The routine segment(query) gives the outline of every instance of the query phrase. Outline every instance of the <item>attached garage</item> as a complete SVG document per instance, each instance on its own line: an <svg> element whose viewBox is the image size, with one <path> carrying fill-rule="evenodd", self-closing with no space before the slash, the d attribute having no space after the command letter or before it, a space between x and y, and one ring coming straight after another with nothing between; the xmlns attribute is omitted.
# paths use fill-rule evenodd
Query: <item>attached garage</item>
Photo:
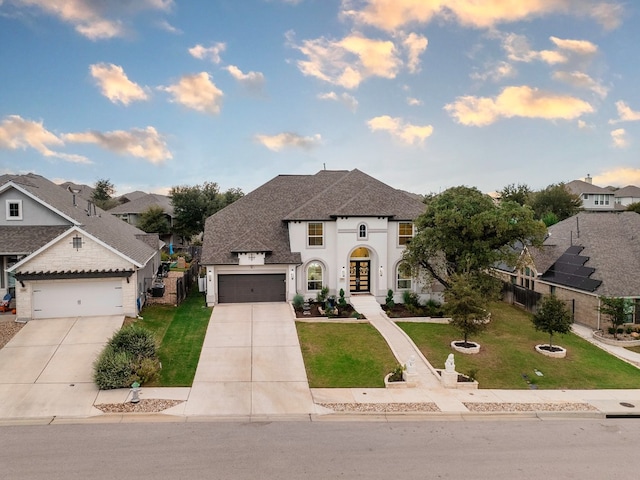
<svg viewBox="0 0 640 480"><path fill-rule="evenodd" d="M218 276L218 303L247 303L270 302L282 302L286 301L286 278L285 274L229 274Z"/></svg>
<svg viewBox="0 0 640 480"><path fill-rule="evenodd" d="M119 315L124 315L122 281L110 279L95 281L78 281L68 280L52 282L48 281L34 282L33 286L32 307L32 318L50 318Z"/></svg>

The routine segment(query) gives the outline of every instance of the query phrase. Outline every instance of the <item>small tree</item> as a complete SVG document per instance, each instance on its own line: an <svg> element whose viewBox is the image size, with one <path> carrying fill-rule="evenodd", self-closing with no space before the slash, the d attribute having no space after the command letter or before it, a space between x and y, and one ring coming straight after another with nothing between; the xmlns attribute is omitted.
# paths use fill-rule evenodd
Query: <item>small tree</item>
<svg viewBox="0 0 640 480"><path fill-rule="evenodd" d="M549 349L552 350L552 339L554 333L564 334L570 332L573 321L571 313L564 302L554 295L550 295L544 297L532 319L532 321L536 330L545 332L549 334Z"/></svg>
<svg viewBox="0 0 640 480"><path fill-rule="evenodd" d="M112 198L115 193L115 185L108 179L98 179L94 185L94 190L91 199L96 205L104 210L107 210L116 206L117 202Z"/></svg>
<svg viewBox="0 0 640 480"><path fill-rule="evenodd" d="M158 205L151 205L144 211L140 215L137 226L142 230L148 233L166 234L170 232L170 226L163 208Z"/></svg>
<svg viewBox="0 0 640 480"><path fill-rule="evenodd" d="M485 297L483 295L470 274L453 275L450 280L450 286L444 293L446 303L444 307L446 312L451 318L450 324L457 328L464 335L464 347L469 346L468 340L468 336L477 334L486 328L486 323L483 321L487 314Z"/></svg>
<svg viewBox="0 0 640 480"><path fill-rule="evenodd" d="M608 297L602 296L600 299L600 304L599 311L608 317L612 325L614 338L617 339L617 333L618 327L623 325L626 319L624 298Z"/></svg>

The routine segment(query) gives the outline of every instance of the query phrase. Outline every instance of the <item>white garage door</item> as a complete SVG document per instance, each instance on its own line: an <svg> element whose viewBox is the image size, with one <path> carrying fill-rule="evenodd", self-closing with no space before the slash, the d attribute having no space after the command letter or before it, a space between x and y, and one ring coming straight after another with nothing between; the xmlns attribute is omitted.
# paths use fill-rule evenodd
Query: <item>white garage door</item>
<svg viewBox="0 0 640 480"><path fill-rule="evenodd" d="M50 318L113 315L123 314L122 288L121 279L116 280L39 282L34 284L32 302L32 318Z"/></svg>

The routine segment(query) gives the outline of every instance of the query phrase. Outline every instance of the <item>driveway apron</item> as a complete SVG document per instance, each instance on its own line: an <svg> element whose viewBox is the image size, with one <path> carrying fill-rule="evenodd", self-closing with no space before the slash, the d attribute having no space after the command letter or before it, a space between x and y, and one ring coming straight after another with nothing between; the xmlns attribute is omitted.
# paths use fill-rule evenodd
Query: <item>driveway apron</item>
<svg viewBox="0 0 640 480"><path fill-rule="evenodd" d="M221 304L214 308L208 328L196 374L186 407L185 415L259 416L308 414L315 412L311 395L295 326L295 322L290 306L284 303L262 303L258 304Z"/></svg>
<svg viewBox="0 0 640 480"><path fill-rule="evenodd" d="M61 416L87 416L97 413L92 406L99 390L92 381L93 363L109 338L121 327L124 318L120 316L47 319L29 321L0 351L0 418L15 418Z"/></svg>

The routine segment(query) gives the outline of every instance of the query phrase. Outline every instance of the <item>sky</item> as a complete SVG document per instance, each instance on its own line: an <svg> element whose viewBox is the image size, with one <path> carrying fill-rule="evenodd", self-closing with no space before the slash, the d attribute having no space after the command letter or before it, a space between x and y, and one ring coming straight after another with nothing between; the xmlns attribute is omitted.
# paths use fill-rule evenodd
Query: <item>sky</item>
<svg viewBox="0 0 640 480"><path fill-rule="evenodd" d="M313 174L323 169L358 169L394 187L421 194L436 193L452 186L468 185L489 193L510 184L525 184L534 189L591 176L599 186L640 185L640 55L640 1L629 0L0 0L0 173L35 173L56 181L94 185L98 179L110 179L119 195L136 190L167 194L171 187L216 182L222 190L240 187L246 194L279 174Z"/></svg>

